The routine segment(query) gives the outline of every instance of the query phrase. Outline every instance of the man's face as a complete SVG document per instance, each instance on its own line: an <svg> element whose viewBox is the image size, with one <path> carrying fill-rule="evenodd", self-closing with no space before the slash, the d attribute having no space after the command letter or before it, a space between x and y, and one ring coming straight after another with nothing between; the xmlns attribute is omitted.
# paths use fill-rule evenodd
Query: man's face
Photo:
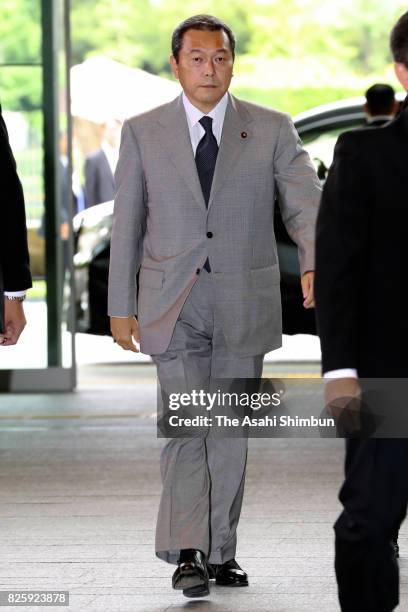
<svg viewBox="0 0 408 612"><path fill-rule="evenodd" d="M170 61L174 75L179 81L190 102L204 113L208 113L213 109L229 88L232 76L233 64L233 59L228 37L224 31L203 31L191 29L184 34L182 47L179 53L178 63L172 55Z"/></svg>
<svg viewBox="0 0 408 612"><path fill-rule="evenodd" d="M398 63L398 62L394 64L394 66L395 72L398 79L405 90L408 91L408 67L403 63Z"/></svg>

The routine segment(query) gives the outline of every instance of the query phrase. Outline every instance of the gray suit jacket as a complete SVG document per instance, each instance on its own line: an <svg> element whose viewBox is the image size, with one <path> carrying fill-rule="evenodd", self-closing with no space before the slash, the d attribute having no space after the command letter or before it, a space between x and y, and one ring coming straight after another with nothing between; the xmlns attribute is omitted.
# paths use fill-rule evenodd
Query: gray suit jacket
<svg viewBox="0 0 408 612"><path fill-rule="evenodd" d="M114 177L105 153L102 149L88 156L85 163L85 189L86 207L90 207L113 199L115 194L115 186Z"/></svg>
<svg viewBox="0 0 408 612"><path fill-rule="evenodd" d="M119 160L115 176L117 185L111 246L108 310L110 316L138 315L142 353L161 354L168 347L176 320L200 269L208 256L215 285L217 314L221 320L229 348L239 356L262 354L281 346L281 321L280 276L273 222L275 193L278 189L283 220L290 235L298 245L302 273L314 269L314 233L321 188L313 166L307 154L302 148L292 122L287 115L239 100L230 95L225 118L209 204L207 210L198 177L181 96L172 102L126 121L123 127ZM140 270L138 285L135 277Z"/></svg>

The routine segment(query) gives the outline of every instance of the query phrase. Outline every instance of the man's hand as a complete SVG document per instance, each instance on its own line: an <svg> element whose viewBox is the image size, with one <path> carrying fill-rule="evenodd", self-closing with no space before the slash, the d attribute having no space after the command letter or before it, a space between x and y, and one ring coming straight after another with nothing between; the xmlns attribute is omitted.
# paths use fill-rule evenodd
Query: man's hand
<svg viewBox="0 0 408 612"><path fill-rule="evenodd" d="M314 308L315 304L314 299L314 271L308 271L303 274L301 278L301 282L302 292L304 300L303 305L306 309Z"/></svg>
<svg viewBox="0 0 408 612"><path fill-rule="evenodd" d="M326 383L325 392L325 403L328 413L340 424L342 429L349 433L355 433L361 429L361 388L357 378L343 378L331 379Z"/></svg>
<svg viewBox="0 0 408 612"><path fill-rule="evenodd" d="M140 336L138 322L134 316L130 316L125 318L113 317L110 318L110 325L113 338L124 350L130 350L137 353L139 351L134 341L140 344Z"/></svg>
<svg viewBox="0 0 408 612"><path fill-rule="evenodd" d="M0 346L6 346L15 345L17 342L26 324L23 305L22 302L5 298L4 303L5 325L5 330L3 334L0 334Z"/></svg>

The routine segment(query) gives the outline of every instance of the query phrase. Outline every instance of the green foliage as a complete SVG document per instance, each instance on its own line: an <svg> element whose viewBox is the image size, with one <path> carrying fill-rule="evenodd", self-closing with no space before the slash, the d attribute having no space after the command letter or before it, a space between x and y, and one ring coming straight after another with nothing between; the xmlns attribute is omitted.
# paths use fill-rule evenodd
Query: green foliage
<svg viewBox="0 0 408 612"><path fill-rule="evenodd" d="M190 15L202 12L202 2L197 1L183 2L179 0L171 0L151 2L148 0L112 2L112 0L72 0L72 9L73 62L78 64L91 54L101 53L128 65L140 67L155 73L170 73L168 59L171 51L170 44L171 35L177 24ZM248 9L242 7L239 3L221 2L213 0L206 4L207 12L213 13L226 20L234 29L238 38L237 53L245 52L250 39Z"/></svg>
<svg viewBox="0 0 408 612"><path fill-rule="evenodd" d="M287 97L292 100L290 107L298 109L303 99L303 109L320 103L332 95L346 97L349 91L363 93L368 78L372 75L372 80L383 78L390 61L388 46L389 32L398 15L406 9L405 0L345 0L302 0L248 0L244 3L230 0L208 0L204 5L198 0L98 0L72 0L72 27L73 59L78 63L94 53L101 53L129 65L142 68L157 74L170 75L169 62L171 33L179 22L187 17L204 11L224 19L233 29L237 38L237 57L242 58L287 58L297 62L301 85L294 79ZM265 104L273 105L278 96L275 89L269 92L264 83L259 82L259 74L251 81L251 73L247 73L246 88L250 98L261 98ZM314 73L307 82L308 69L312 59L329 67L316 85ZM343 74L339 85L333 84L339 71ZM361 79L361 90L355 83ZM348 79L353 85L344 86Z"/></svg>
<svg viewBox="0 0 408 612"><path fill-rule="evenodd" d="M102 0L72 0L71 5L72 57L73 64L79 63L91 55L96 54L103 54L130 65L140 65L142 46L139 32L145 28L145 20L148 27L151 10L149 0L130 0L126 1Z"/></svg>
<svg viewBox="0 0 408 612"><path fill-rule="evenodd" d="M237 87L232 90L234 95L257 104L269 107L288 113L293 116L317 105L325 104L335 102L343 98L361 96L361 89L350 89L331 87L311 87L298 89L294 88L290 89L269 89L249 88L251 89Z"/></svg>
<svg viewBox="0 0 408 612"><path fill-rule="evenodd" d="M334 25L333 32L334 36L342 41L343 47L349 51L349 67L362 74L381 72L386 62L391 62L391 57L389 46L390 29L401 14L407 10L406 0L395 0L391 2L374 0L349 0L344 3L339 13L338 25Z"/></svg>
<svg viewBox="0 0 408 612"><path fill-rule="evenodd" d="M1 7L0 36L0 65L10 63L40 63L41 57L40 2L35 0L2 0Z"/></svg>
<svg viewBox="0 0 408 612"><path fill-rule="evenodd" d="M248 0L244 3L230 0L209 0L204 4L198 0L71 0L72 57L74 65L95 54L102 54L131 66L140 67L156 74L170 75L169 62L171 33L179 22L190 15L204 11L224 19L236 32L239 75L244 77L244 85L238 80L238 89L249 98L293 112L321 103L334 96L340 98L364 89L368 79L377 80L384 77L391 60L388 48L389 32L398 15L407 9L404 0L325 0ZM0 22L0 64L37 63L41 60L40 0L2 0L2 18ZM6 109L30 111L41 106L41 70L36 68L2 67L0 73L0 99ZM292 61L291 82L284 82L285 92L268 81L270 75L254 69L259 61L280 60ZM326 66L317 76L311 66ZM296 61L298 75L292 71Z"/></svg>
<svg viewBox="0 0 408 612"><path fill-rule="evenodd" d="M204 12L217 15L231 26L237 37L237 58L232 90L238 96L294 115L314 106L361 94L373 82L390 81L389 33L398 16L407 10L406 0L273 0L208 0L203 5L202 0L71 0L72 62L76 65L94 54L103 55L133 67L140 67L153 73L170 76L169 60L171 33L181 21L191 15ZM28 218L39 220L42 212L43 189L42 180L41 106L42 74L41 65L41 0L1 0L0 41L0 100L5 110L23 111L30 127L27 149L16 153L19 170L25 187Z"/></svg>
<svg viewBox="0 0 408 612"><path fill-rule="evenodd" d="M13 111L30 111L41 108L42 72L40 67L18 67L8 66L1 68L0 75L0 100L3 107L8 110Z"/></svg>
<svg viewBox="0 0 408 612"><path fill-rule="evenodd" d="M0 28L0 64L37 64L41 62L41 39L40 16L40 3L32 0L2 0ZM37 67L30 68L25 66L3 66L0 71L0 100L3 106L9 110L19 110L28 111L41 107L41 70Z"/></svg>

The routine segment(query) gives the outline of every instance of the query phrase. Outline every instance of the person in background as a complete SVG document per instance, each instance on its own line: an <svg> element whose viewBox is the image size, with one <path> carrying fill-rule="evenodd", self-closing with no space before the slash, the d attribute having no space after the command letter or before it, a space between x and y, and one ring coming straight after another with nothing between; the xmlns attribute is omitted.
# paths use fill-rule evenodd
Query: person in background
<svg viewBox="0 0 408 612"><path fill-rule="evenodd" d="M396 115L399 109L399 104L395 96L395 90L390 85L377 83L370 87L365 94L366 102L364 106L364 110L366 114L366 125L369 127L380 127L393 119Z"/></svg>
<svg viewBox="0 0 408 612"><path fill-rule="evenodd" d="M112 119L104 124L103 139L100 149L86 158L85 165L85 199L87 208L108 201L113 200L115 191L114 174L118 159L122 122L117 119Z"/></svg>
<svg viewBox="0 0 408 612"><path fill-rule="evenodd" d="M17 173L16 164L9 142L8 133L2 114L0 105L0 160L2 191L2 236L0 240L0 346L7 346L16 344L26 324L23 303L27 291L32 285L28 248L24 198L22 186Z"/></svg>
<svg viewBox="0 0 408 612"><path fill-rule="evenodd" d="M69 243L71 223L70 198L73 197L73 214L75 214L77 207L77 198L73 191L73 181L69 175L68 148L68 141L66 132L61 132L59 136L59 180L60 202L60 219L59 234L62 246L63 280L69 267ZM37 234L45 239L45 211L42 216L41 224ZM61 285L61 292L63 289L64 280Z"/></svg>
<svg viewBox="0 0 408 612"><path fill-rule="evenodd" d="M333 162L325 185L317 222L315 291L317 322L322 348L322 370L326 380L325 399L330 411L338 414L347 399L354 399L354 420L362 419L361 404L362 394L370 379L394 380L407 378L408 372L408 327L405 301L397 289L401 282L401 271L406 260L406 234L408 223L407 195L408 191L408 97L398 117L387 125L379 128L353 130L342 134L337 142ZM408 439L399 437L396 431L396 438L382 438L350 436L346 441L345 479L339 496L344 509L335 524L335 564L340 604L342 612L391 612L399 603L399 570L392 541L406 515L408 495ZM391 37L391 46L397 78L408 92L408 11L395 24ZM392 404L388 395L386 408L390 410Z"/></svg>
<svg viewBox="0 0 408 612"><path fill-rule="evenodd" d="M63 243L63 254L64 268L68 268L68 242L70 234L70 214L69 205L70 193L72 193L72 181L69 175L68 150L68 142L66 133L61 133L59 143L60 157L59 155L60 173L61 212L60 237ZM76 210L76 205L74 201L73 209Z"/></svg>

